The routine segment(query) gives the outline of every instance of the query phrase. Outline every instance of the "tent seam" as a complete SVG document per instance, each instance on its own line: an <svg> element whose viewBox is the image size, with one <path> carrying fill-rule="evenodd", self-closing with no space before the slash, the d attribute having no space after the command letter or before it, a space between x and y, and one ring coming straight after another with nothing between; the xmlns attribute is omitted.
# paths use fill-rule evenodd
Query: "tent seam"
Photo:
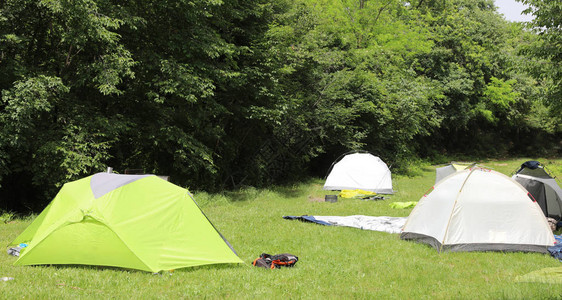
<svg viewBox="0 0 562 300"><path fill-rule="evenodd" d="M193 197L189 191L187 191L187 194L193 201L198 208L201 214L206 218L209 223L215 230L225 243L238 258L242 261L233 247L226 239L222 234L215 226L206 215Z"/></svg>
<svg viewBox="0 0 562 300"><path fill-rule="evenodd" d="M452 208L451 211L447 224L441 245L438 252L442 252L443 246L445 242L446 237L447 238L451 220L452 220L453 213L461 194L463 191L465 185L469 178L477 169L476 168L471 170L467 177L464 181L458 193Z"/></svg>

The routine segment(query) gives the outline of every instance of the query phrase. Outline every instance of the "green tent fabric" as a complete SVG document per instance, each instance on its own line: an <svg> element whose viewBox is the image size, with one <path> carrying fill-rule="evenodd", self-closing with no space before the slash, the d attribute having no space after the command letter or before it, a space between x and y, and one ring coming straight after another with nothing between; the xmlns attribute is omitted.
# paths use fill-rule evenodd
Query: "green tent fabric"
<svg viewBox="0 0 562 300"><path fill-rule="evenodd" d="M27 243L28 247L24 248L14 265L69 264L112 266L156 272L200 265L226 263L243 263L228 243L213 226L191 197L188 191L154 175L124 175L105 173L99 173L89 177L65 184L53 200L35 220L11 244Z"/></svg>
<svg viewBox="0 0 562 300"><path fill-rule="evenodd" d="M554 267L552 268L548 268L537 270L521 276L516 277L516 282L536 282L545 283L558 284L562 284L562 267Z"/></svg>

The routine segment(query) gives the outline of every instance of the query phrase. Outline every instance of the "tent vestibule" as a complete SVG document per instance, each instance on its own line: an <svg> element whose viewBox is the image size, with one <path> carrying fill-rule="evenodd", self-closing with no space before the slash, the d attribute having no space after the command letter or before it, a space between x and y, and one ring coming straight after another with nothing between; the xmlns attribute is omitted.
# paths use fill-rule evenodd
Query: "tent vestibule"
<svg viewBox="0 0 562 300"><path fill-rule="evenodd" d="M552 218L558 221L562 221L562 191L555 178L551 176L539 162L535 161L529 161L524 163L512 178L526 188L540 206L545 216Z"/></svg>

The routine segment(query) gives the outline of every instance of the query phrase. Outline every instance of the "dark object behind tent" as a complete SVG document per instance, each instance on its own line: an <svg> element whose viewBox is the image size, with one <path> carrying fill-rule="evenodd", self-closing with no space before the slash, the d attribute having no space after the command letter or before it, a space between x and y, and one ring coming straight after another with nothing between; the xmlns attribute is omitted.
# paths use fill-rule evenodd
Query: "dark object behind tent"
<svg viewBox="0 0 562 300"><path fill-rule="evenodd" d="M520 169L516 172L518 173L524 169L525 168L527 168L533 170L537 169L540 165L540 162L536 161L527 161L522 164Z"/></svg>
<svg viewBox="0 0 562 300"><path fill-rule="evenodd" d="M558 221L562 220L562 190L558 185L556 181L538 161L527 161L521 165L521 167L512 178L522 185L532 196L538 203L546 217L552 218Z"/></svg>

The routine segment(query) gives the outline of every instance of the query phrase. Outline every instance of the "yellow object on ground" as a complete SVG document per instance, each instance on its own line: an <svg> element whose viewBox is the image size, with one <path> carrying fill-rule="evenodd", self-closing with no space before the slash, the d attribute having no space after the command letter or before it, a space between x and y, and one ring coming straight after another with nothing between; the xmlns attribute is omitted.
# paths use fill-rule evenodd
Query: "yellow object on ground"
<svg viewBox="0 0 562 300"><path fill-rule="evenodd" d="M356 190L342 190L339 194L340 197L345 198L360 198L372 196L377 194L378 193L359 189L354 189Z"/></svg>
<svg viewBox="0 0 562 300"><path fill-rule="evenodd" d="M415 207L418 202L416 201L411 201L407 202L393 202L389 204L390 207L399 209L403 209L408 208Z"/></svg>
<svg viewBox="0 0 562 300"><path fill-rule="evenodd" d="M464 165L452 163L452 165L457 171L461 171L474 165L475 164Z"/></svg>

